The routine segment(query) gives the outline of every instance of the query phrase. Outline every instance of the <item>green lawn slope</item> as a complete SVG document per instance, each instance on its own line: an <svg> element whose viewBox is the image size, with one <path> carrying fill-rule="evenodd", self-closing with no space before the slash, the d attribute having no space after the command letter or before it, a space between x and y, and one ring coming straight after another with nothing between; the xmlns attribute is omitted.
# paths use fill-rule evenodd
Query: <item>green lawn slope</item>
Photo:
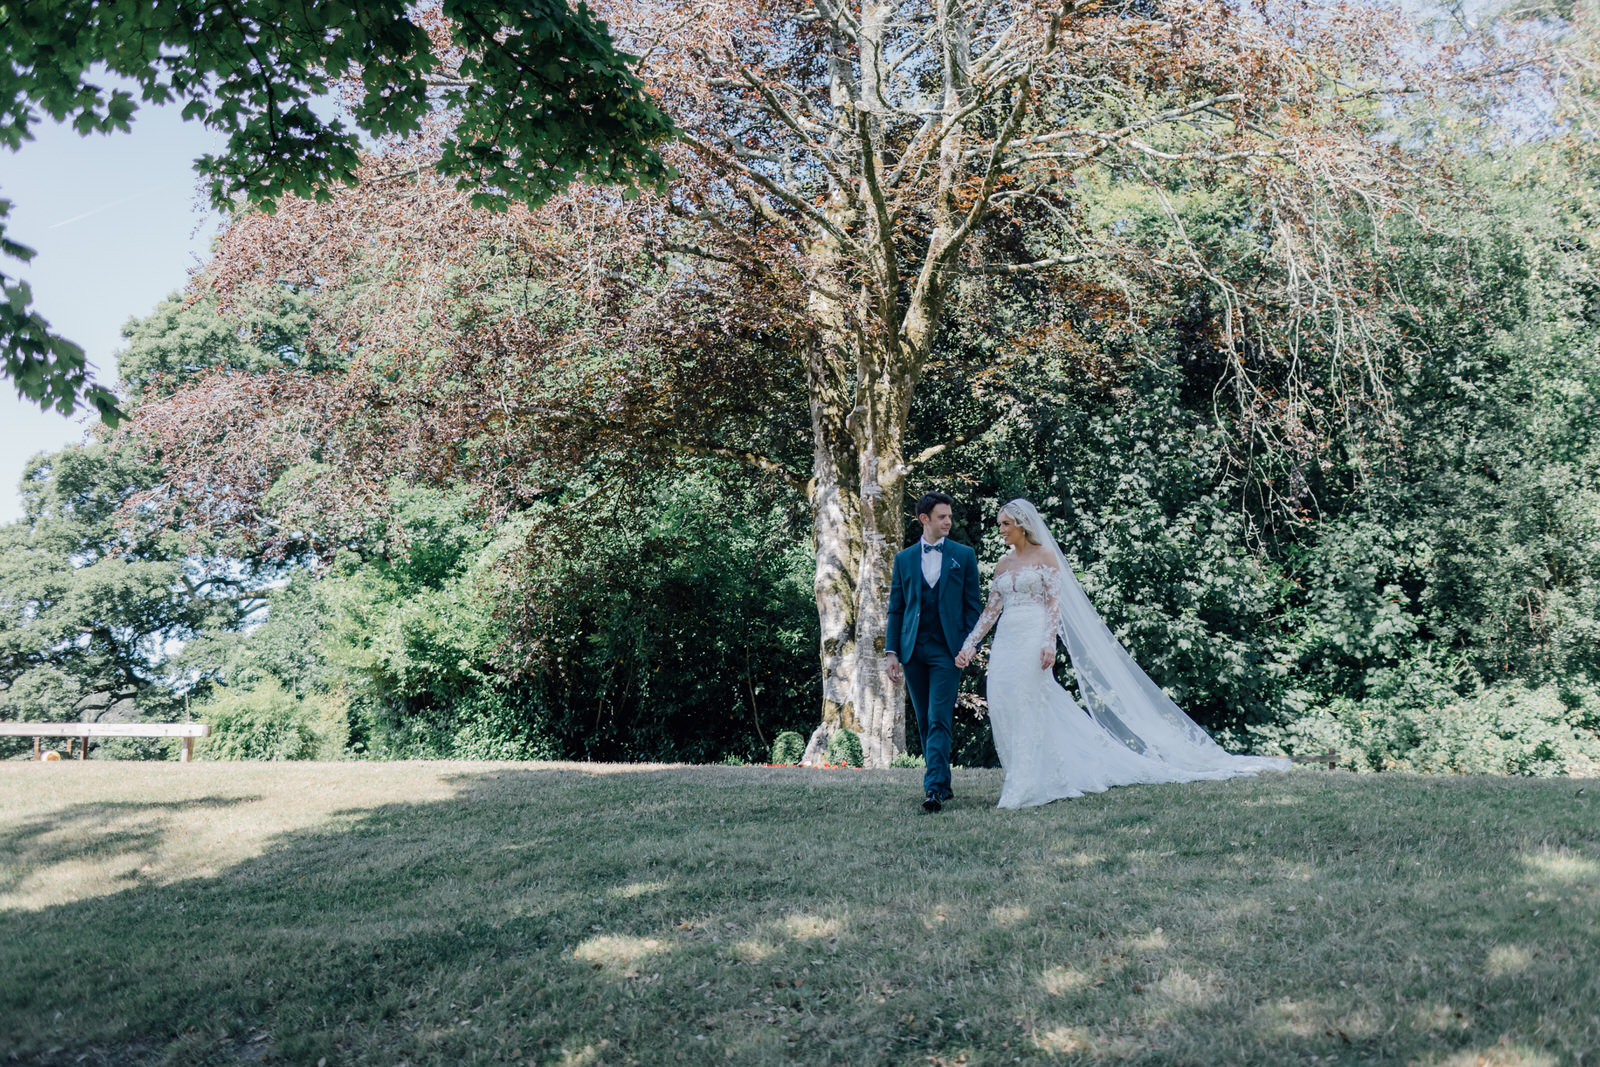
<svg viewBox="0 0 1600 1067"><path fill-rule="evenodd" d="M998 811L999 771L957 772L957 802L937 817L918 810L918 772L536 764L90 764L0 765L0 1063L49 1064L871 1064L969 1065L1010 1063L1555 1065L1596 1062L1600 1043L1600 782L1350 775L1306 770L1256 780L1130 788L1023 812Z"/></svg>

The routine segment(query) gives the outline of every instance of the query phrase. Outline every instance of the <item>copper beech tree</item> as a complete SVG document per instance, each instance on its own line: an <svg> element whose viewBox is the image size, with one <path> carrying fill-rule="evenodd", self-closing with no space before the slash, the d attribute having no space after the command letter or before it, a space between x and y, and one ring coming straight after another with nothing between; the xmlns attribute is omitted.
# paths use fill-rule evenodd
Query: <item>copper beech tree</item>
<svg viewBox="0 0 1600 1067"><path fill-rule="evenodd" d="M1116 295L1106 306L1136 319L1154 294L1181 284L1207 288L1236 406L1250 428L1302 449L1322 423L1381 400L1393 338L1385 333L1384 228L1394 216L1415 217L1443 184L1426 154L1383 137L1386 109L1508 69L1493 50L1408 43L1402 18L1370 8L1241 7L1218 0L877 4L714 2L680 6L619 0L600 9L679 135L663 154L678 172L670 193L627 199L603 190L575 189L540 209L487 214L434 172L428 137L388 145L365 161L360 186L325 203L285 202L276 216L243 215L225 237L209 279L224 294L246 283L288 283L325 294L315 343L349 355L342 376L285 375L282 391L218 374L140 408L138 423L173 473L153 499L251 528L257 540L290 543L327 519L313 474L335 465L356 489L335 512L374 495L392 472L473 476L511 503L540 492L553 467L652 451L718 455L774 473L807 494L814 526L823 706L806 758L818 759L834 729L857 730L869 765L884 765L904 746L902 692L887 681L882 656L890 558L904 542L918 467L953 442L912 450L909 433L918 384L953 313L1019 277ZM1190 202L1227 203L1226 242L1197 237L1184 222ZM290 473L303 492L297 520L261 505L271 486ZM276 429L228 430L235 394Z"/></svg>

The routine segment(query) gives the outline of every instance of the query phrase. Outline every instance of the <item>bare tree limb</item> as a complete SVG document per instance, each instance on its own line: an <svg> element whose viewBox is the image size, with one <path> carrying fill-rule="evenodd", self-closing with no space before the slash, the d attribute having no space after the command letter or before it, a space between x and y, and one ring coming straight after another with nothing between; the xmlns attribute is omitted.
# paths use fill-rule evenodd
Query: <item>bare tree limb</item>
<svg viewBox="0 0 1600 1067"><path fill-rule="evenodd" d="M1080 263L1092 258L1084 253L1050 258L1025 263L1011 264L986 264L978 266L962 268L961 273L971 275L987 275L1010 276Z"/></svg>

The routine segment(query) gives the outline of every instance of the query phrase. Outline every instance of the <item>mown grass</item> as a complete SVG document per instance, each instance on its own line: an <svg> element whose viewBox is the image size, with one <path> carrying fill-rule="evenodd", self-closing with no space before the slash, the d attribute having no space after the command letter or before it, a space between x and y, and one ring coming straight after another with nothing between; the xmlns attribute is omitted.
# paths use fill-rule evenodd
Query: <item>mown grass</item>
<svg viewBox="0 0 1600 1067"><path fill-rule="evenodd" d="M1251 781L1131 788L1024 812L997 811L998 771L958 772L955 805L933 818L916 809L918 772L456 764L116 764L0 765L0 1059L32 1064L848 1063L1417 1064L1593 1064L1600 1049L1600 782L1356 776L1307 770Z"/></svg>

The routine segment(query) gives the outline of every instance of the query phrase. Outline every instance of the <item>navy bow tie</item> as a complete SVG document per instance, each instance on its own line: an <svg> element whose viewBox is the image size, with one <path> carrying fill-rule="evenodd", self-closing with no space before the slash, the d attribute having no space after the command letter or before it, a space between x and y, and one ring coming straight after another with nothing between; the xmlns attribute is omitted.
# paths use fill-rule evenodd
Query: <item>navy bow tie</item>
<svg viewBox="0 0 1600 1067"><path fill-rule="evenodd" d="M942 541L938 544L930 544L924 543L923 548L924 553L929 552L937 552L942 553L944 545Z"/></svg>

